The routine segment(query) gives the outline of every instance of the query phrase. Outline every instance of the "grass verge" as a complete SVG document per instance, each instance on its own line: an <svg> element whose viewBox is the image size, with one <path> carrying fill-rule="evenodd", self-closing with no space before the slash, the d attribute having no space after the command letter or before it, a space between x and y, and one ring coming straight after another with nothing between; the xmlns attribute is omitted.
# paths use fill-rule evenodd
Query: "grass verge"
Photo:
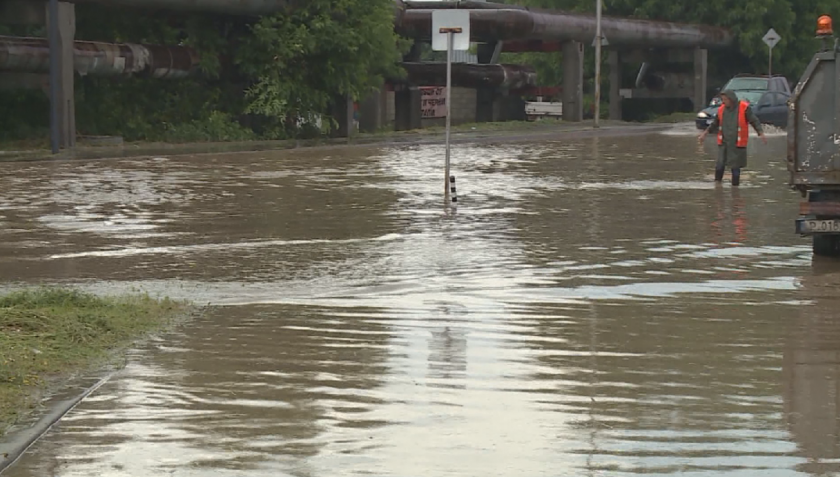
<svg viewBox="0 0 840 477"><path fill-rule="evenodd" d="M148 333L165 327L187 312L187 304L168 300L156 300L146 296L134 296L115 298L103 298L72 290L44 288L13 293L0 297L0 437L13 424L36 408L39 396L52 384L93 366L107 363L114 354Z"/></svg>

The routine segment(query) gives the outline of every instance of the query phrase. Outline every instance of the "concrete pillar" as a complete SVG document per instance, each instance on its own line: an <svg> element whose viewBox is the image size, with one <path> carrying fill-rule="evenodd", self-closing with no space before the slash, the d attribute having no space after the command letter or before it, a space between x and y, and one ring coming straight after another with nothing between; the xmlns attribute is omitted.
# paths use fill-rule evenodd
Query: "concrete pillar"
<svg viewBox="0 0 840 477"><path fill-rule="evenodd" d="M495 109L495 102L499 92L493 87L480 87L476 89L476 122L492 122L496 120ZM477 59L479 64L491 64L498 60L497 51L501 46L501 42L494 42L492 43L479 44L477 50Z"/></svg>
<svg viewBox="0 0 840 477"><path fill-rule="evenodd" d="M408 52L403 56L403 61L408 62L417 62L421 61L422 52L422 48L423 42L415 40Z"/></svg>
<svg viewBox="0 0 840 477"><path fill-rule="evenodd" d="M507 95L499 99L499 121L524 121L527 119L525 113L525 102L520 95Z"/></svg>
<svg viewBox="0 0 840 477"><path fill-rule="evenodd" d="M706 106L707 98L706 96L707 88L708 51L703 49L694 49L694 110L698 110Z"/></svg>
<svg viewBox="0 0 840 477"><path fill-rule="evenodd" d="M74 90L74 45L76 24L74 3L59 2L57 23L58 29L58 39L60 54L58 63L60 83L57 96L58 116L59 148L75 148L76 142L75 105ZM54 21L50 17L47 9L47 22Z"/></svg>
<svg viewBox="0 0 840 477"><path fill-rule="evenodd" d="M395 89L395 130L400 131L421 129L422 112L421 108L422 104L422 97L420 88L412 85L401 85Z"/></svg>
<svg viewBox="0 0 840 477"><path fill-rule="evenodd" d="M563 45L563 83L562 87L563 105L563 120L568 121L578 122L583 120L583 44L578 42L568 42Z"/></svg>
<svg viewBox="0 0 840 477"><path fill-rule="evenodd" d="M396 131L400 131L420 129L422 124L422 95L420 89L415 85L397 85L395 88L395 96L394 103L395 119L394 126ZM403 60L407 62L419 62L421 59L421 42L415 40L409 52L404 56Z"/></svg>
<svg viewBox="0 0 840 477"><path fill-rule="evenodd" d="M354 131L354 103L352 99L349 95L336 97L333 103L332 110L332 115L337 123L337 127L331 131L332 137L343 138L347 138L352 136Z"/></svg>
<svg viewBox="0 0 840 477"><path fill-rule="evenodd" d="M384 86L378 90L373 92L361 102L360 107L359 128L360 132L371 133L379 131L384 125L386 121L387 110L386 106L387 100L387 92Z"/></svg>
<svg viewBox="0 0 840 477"><path fill-rule="evenodd" d="M620 94L622 74L621 63L621 56L619 51L614 50L610 50L608 54L609 74L609 82L610 86L609 93L609 119L618 121L622 120L622 102Z"/></svg>

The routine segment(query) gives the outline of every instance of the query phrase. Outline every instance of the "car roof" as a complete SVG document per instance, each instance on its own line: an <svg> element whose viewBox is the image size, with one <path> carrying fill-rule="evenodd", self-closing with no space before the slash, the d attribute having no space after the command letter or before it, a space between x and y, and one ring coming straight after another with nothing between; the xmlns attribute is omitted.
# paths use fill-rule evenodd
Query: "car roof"
<svg viewBox="0 0 840 477"><path fill-rule="evenodd" d="M764 78L768 78L768 76L767 75L763 75L746 73L740 73L733 76L737 78L743 77ZM775 78L784 78L784 76L782 75L773 75L770 77Z"/></svg>
<svg viewBox="0 0 840 477"><path fill-rule="evenodd" d="M726 84L730 83L733 79L740 78L745 78L768 79L768 85L766 91L774 91L786 93L790 93L791 91L790 85L787 79L782 75L774 75L770 77L766 75L761 75L746 73L740 73L731 78Z"/></svg>

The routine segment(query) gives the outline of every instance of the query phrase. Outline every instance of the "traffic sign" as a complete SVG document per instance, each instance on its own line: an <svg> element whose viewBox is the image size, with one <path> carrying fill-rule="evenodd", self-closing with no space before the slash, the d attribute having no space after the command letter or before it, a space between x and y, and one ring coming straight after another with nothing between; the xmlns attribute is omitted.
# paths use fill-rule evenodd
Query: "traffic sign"
<svg viewBox="0 0 840 477"><path fill-rule="evenodd" d="M434 51L447 51L449 48L449 41L452 40L452 50L457 51L465 51L470 49L470 10L448 9L440 9L432 11L432 47ZM455 34L450 30L455 29Z"/></svg>
<svg viewBox="0 0 840 477"><path fill-rule="evenodd" d="M777 45L781 38L779 34L771 27L762 39L765 44L769 47L769 55L768 72L768 76L772 76L773 49Z"/></svg>
<svg viewBox="0 0 840 477"><path fill-rule="evenodd" d="M446 109L445 158L445 198L448 203L451 197L452 202L457 202L457 197L451 194L455 192L454 177L450 175L451 143L452 79L452 61L453 51L464 51L470 49L470 10L448 9L440 9L432 11L432 47L434 51L447 51L446 74L446 94L445 105Z"/></svg>
<svg viewBox="0 0 840 477"><path fill-rule="evenodd" d="M777 45L781 38L779 34L771 27L762 39L767 46L772 49Z"/></svg>
<svg viewBox="0 0 840 477"><path fill-rule="evenodd" d="M602 34L601 39L601 43L602 47L605 46L609 46L610 44L607 39L605 35ZM597 43L597 37L593 39L591 46L595 47Z"/></svg>

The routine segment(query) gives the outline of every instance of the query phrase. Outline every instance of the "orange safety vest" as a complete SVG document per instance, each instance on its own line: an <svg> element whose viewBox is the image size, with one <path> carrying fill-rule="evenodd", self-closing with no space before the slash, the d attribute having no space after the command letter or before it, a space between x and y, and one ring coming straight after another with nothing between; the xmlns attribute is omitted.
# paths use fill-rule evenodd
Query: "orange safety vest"
<svg viewBox="0 0 840 477"><path fill-rule="evenodd" d="M741 148L746 148L748 144L749 134L749 126L746 115L746 111L749 106L749 101L739 101L738 127L736 147ZM718 145L723 145L723 116L725 108L725 104L722 104L719 109L718 114L719 125L718 132Z"/></svg>

